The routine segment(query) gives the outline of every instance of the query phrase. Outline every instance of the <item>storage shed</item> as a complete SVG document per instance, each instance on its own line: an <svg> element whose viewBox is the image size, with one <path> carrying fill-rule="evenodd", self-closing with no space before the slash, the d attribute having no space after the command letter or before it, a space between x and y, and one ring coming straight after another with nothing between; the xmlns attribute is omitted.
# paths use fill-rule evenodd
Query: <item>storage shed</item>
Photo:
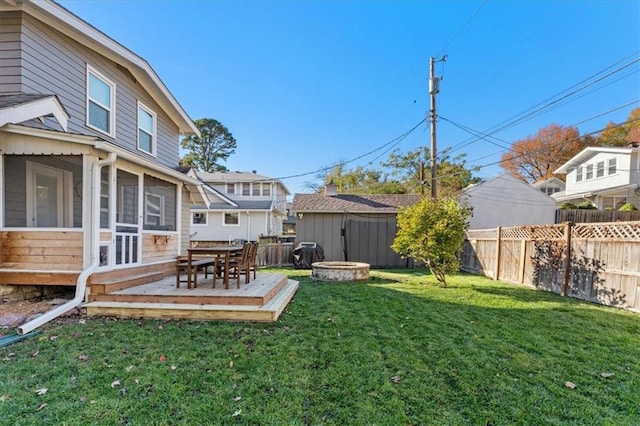
<svg viewBox="0 0 640 426"><path fill-rule="evenodd" d="M295 194L292 208L297 220L297 232L296 243L308 241L319 243L323 248L326 261L353 261L369 263L372 267L400 267L408 265L406 259L402 259L390 248L397 231L397 222L396 218L399 207L412 206L420 200L420 195L392 194L360 195L346 194L337 194L334 187L328 185L323 194Z"/></svg>

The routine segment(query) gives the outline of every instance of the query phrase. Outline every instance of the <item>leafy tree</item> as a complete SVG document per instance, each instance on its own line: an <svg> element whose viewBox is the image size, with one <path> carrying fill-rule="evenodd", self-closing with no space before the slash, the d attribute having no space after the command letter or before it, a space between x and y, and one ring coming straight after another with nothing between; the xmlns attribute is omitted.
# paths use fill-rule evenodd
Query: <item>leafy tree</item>
<svg viewBox="0 0 640 426"><path fill-rule="evenodd" d="M579 133L577 127L564 127L555 123L541 129L534 135L513 143L510 150L502 155L500 166L516 177L526 182L533 183L539 180L553 177L553 171L570 159L584 148L584 140L579 137Z"/></svg>
<svg viewBox="0 0 640 426"><path fill-rule="evenodd" d="M631 142L640 142L640 108L636 108L630 112L625 124L617 125L612 122L608 123L604 130L600 134L598 141L600 145L617 146L625 146Z"/></svg>
<svg viewBox="0 0 640 426"><path fill-rule="evenodd" d="M431 186L430 170L431 156L429 147L422 147L406 153L395 150L390 154L388 160L381 164L391 170L390 174L396 178L404 187L407 193L418 194L422 193L429 194ZM464 153L451 158L449 149L445 149L440 153L437 165L438 195L444 197L456 193L470 184L479 182L478 178L473 177L473 172L478 169L468 169L467 167ZM421 172L424 167L424 173Z"/></svg>
<svg viewBox="0 0 640 426"><path fill-rule="evenodd" d="M338 186L338 193L359 194L376 194L399 193L405 193L405 190L399 182L390 180L379 170L366 169L360 166L350 170L345 169L345 164L341 163L328 170L323 172L317 176L325 185L331 182ZM317 192L321 190L320 186L311 187Z"/></svg>
<svg viewBox="0 0 640 426"><path fill-rule="evenodd" d="M398 214L398 230L391 248L397 253L404 257L410 257L424 262L431 272L442 285L446 288L446 274L456 272L459 268L459 256L464 240L464 234L468 226L468 218L471 212L470 208L462 204L454 198L445 198L441 199L423 198L420 202L413 206L401 209Z"/></svg>
<svg viewBox="0 0 640 426"><path fill-rule="evenodd" d="M183 165L192 167L200 171L211 172L228 170L219 162L227 160L230 155L234 153L237 146L236 140L227 128L218 121L210 118L194 119L195 126L199 129L201 136L191 135L184 138L181 142L181 147L189 151L182 160Z"/></svg>

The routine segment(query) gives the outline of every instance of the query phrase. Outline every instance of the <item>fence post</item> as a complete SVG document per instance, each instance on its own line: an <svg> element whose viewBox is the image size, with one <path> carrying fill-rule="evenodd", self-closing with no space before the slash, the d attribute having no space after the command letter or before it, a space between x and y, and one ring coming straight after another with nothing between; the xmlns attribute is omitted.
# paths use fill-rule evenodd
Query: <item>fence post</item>
<svg viewBox="0 0 640 426"><path fill-rule="evenodd" d="M571 274L571 244L572 222L565 222L564 231L565 246L564 259L564 263L563 286L562 295L567 297Z"/></svg>
<svg viewBox="0 0 640 426"><path fill-rule="evenodd" d="M501 231L502 227L498 227L497 229L496 250L496 265L495 269L494 280L499 280L500 268L501 245Z"/></svg>

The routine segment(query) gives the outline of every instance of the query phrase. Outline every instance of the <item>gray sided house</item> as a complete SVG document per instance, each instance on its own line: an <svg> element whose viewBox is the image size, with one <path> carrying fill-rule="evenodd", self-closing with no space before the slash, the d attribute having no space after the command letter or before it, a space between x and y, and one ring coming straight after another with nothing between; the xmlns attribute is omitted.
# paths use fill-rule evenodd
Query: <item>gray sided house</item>
<svg viewBox="0 0 640 426"><path fill-rule="evenodd" d="M180 135L199 133L191 119L146 61L55 2L0 0L0 285L78 285L78 289L109 277L139 277L152 272L174 273L176 257L184 252L189 242L189 208L191 199L200 200L199 181L177 171Z"/></svg>
<svg viewBox="0 0 640 426"><path fill-rule="evenodd" d="M228 243L236 240L257 241L263 236L282 237L284 233L283 223L287 216L287 203L286 198L290 193L284 184L279 180L260 175L255 172L215 172L211 173L189 170L187 174L200 180L203 184L200 189L202 202L194 200L191 209L191 241L223 243Z"/></svg>
<svg viewBox="0 0 640 426"><path fill-rule="evenodd" d="M330 186L324 194L295 194L291 209L297 218L296 231L296 243L305 242L315 242L322 246L326 261L356 261L365 262L375 267L401 267L407 265L407 261L395 253L390 247L397 233L397 216L398 208L414 205L421 199L419 195L394 194L376 195L360 195L336 194Z"/></svg>

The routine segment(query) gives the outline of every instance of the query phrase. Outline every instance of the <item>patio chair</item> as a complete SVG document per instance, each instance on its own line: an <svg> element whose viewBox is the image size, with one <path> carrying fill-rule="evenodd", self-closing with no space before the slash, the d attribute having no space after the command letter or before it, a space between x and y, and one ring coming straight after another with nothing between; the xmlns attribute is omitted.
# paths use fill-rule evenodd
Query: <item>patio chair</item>
<svg viewBox="0 0 640 426"><path fill-rule="evenodd" d="M253 250L253 243L245 243L242 250L241 254L237 257L233 258L229 261L229 276L237 278L237 288L240 288L240 276L243 275L245 276L247 285L250 281L250 270L249 265L251 254Z"/></svg>

